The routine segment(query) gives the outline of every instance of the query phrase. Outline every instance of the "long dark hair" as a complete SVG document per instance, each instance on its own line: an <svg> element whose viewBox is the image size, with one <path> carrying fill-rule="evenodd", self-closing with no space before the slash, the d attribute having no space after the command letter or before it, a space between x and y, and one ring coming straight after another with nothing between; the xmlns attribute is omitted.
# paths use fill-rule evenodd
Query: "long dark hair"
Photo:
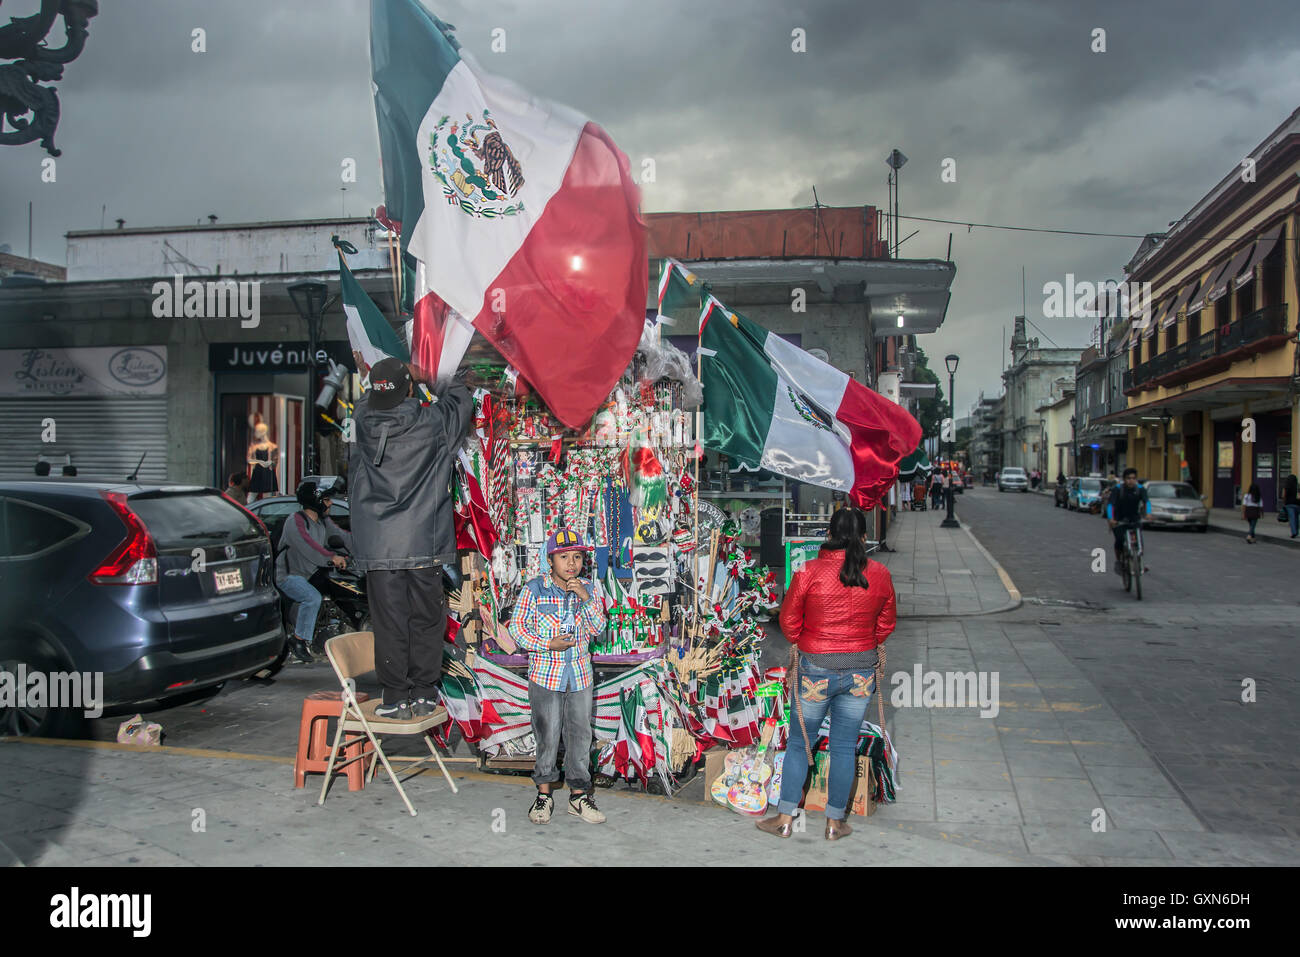
<svg viewBox="0 0 1300 957"><path fill-rule="evenodd" d="M826 542L822 547L827 550L844 550L844 560L838 577L845 587L869 588L864 572L868 562L868 555L863 540L867 530L865 514L859 508L845 508L832 513Z"/></svg>

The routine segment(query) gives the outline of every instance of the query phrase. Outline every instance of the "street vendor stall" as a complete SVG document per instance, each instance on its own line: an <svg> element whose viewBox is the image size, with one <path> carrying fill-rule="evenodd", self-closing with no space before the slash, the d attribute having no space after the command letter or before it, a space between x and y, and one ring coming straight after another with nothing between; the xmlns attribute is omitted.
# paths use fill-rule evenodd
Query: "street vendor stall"
<svg viewBox="0 0 1300 957"><path fill-rule="evenodd" d="M577 531L593 545L583 576L594 580L608 620L604 635L594 643L596 772L668 791L692 773L695 762L710 746L744 747L759 740L761 720L782 711L780 683L764 682L757 665L763 632L756 618L776 612L776 579L739 544L740 528L697 499L694 409L701 392L688 360L649 325L628 371L585 430L565 429L534 396L519 396L501 367L478 367L475 430L460 453L455 481L458 533L465 582L450 604L467 653L449 662L442 689L459 736L476 748L489 767L529 768L535 746L529 717L527 657L511 638L507 625L522 584L543 571L545 539L561 526Z"/></svg>

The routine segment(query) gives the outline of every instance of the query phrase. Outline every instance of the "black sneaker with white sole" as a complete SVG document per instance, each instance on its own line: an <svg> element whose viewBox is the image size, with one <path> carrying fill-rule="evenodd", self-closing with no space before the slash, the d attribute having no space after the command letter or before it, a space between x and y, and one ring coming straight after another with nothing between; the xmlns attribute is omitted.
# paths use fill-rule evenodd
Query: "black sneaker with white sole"
<svg viewBox="0 0 1300 957"><path fill-rule="evenodd" d="M432 714L436 707L434 700L423 698L418 698L410 701L410 707L414 717L419 718L425 717Z"/></svg>
<svg viewBox="0 0 1300 957"><path fill-rule="evenodd" d="M410 720L413 716L410 703L405 699L391 704L385 703L378 706L375 711L376 717L391 720Z"/></svg>

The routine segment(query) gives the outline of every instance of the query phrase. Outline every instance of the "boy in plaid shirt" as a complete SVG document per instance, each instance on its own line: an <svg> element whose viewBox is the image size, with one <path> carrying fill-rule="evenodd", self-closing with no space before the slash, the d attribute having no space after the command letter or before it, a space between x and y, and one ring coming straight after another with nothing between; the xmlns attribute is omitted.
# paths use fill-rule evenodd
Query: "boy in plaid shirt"
<svg viewBox="0 0 1300 957"><path fill-rule="evenodd" d="M516 643L529 653L529 695L532 724L537 746L533 779L539 791L527 817L535 824L549 823L554 807L551 791L557 776L556 760L561 734L565 745L565 776L570 790L569 813L589 823L603 823L607 818L594 804L589 766L592 741L593 680L589 644L605 627L605 614L593 585L580 579L584 552L588 550L578 532L562 527L546 542L550 572L533 579L523 587L513 612L509 630Z"/></svg>

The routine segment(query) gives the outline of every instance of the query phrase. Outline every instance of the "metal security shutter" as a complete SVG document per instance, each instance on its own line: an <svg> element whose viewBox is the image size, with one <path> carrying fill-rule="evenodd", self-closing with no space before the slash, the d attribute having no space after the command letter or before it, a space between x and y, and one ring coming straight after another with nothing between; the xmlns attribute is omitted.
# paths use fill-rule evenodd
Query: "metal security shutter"
<svg viewBox="0 0 1300 957"><path fill-rule="evenodd" d="M141 397L0 398L0 480L34 480L38 453L51 463L50 479L60 479L67 453L77 470L77 480L122 481L134 471L142 453L147 453L137 479L142 483L159 483L167 481L168 420L166 395ZM54 418L57 442L42 443L42 419Z"/></svg>

